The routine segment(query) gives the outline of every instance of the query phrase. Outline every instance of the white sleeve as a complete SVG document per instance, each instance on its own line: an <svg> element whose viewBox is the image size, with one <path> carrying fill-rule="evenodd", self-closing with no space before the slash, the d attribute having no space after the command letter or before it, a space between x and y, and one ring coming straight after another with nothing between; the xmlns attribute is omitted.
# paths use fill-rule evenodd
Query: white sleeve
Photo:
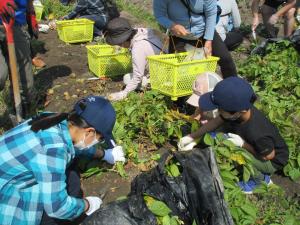
<svg viewBox="0 0 300 225"><path fill-rule="evenodd" d="M241 17L239 11L238 6L236 2L236 0L232 0L232 15L234 28L239 28L241 24Z"/></svg>

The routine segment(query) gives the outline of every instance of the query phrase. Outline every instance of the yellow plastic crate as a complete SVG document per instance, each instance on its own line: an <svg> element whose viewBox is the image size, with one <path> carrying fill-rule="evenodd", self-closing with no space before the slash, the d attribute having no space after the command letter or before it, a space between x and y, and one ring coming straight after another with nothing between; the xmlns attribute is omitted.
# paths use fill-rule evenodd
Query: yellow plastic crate
<svg viewBox="0 0 300 225"><path fill-rule="evenodd" d="M92 41L93 37L94 21L89 20L82 18L84 19L65 20L61 21L57 21L56 24L58 35L61 40L67 43L73 43L88 42Z"/></svg>
<svg viewBox="0 0 300 225"><path fill-rule="evenodd" d="M43 12L43 8L45 8L41 5L34 5L34 8L36 16L37 21L41 21Z"/></svg>
<svg viewBox="0 0 300 225"><path fill-rule="evenodd" d="M89 68L96 76L101 77L113 77L118 75L122 75L127 73L132 72L132 68L131 55L129 51L125 48L121 48L121 50L116 53L116 48L112 46L103 44L105 45L92 45L86 46L88 54L88 62Z"/></svg>
<svg viewBox="0 0 300 225"><path fill-rule="evenodd" d="M183 61L189 53L185 52L183 53L148 56L151 88L171 97L174 101L178 99L178 97L187 96L192 94L192 85L197 75L207 71L215 72L217 65L218 57L210 57L206 59L200 60L195 60L187 62L183 62Z"/></svg>

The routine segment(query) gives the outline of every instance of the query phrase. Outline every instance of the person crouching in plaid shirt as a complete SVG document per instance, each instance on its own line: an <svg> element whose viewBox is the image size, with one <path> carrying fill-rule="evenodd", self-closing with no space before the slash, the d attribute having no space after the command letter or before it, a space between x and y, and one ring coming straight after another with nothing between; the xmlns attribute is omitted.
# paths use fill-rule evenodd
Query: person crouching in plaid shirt
<svg viewBox="0 0 300 225"><path fill-rule="evenodd" d="M0 225L18 225L56 224L65 224L66 220L71 221L80 216L90 215L101 207L102 201L99 197L91 196L84 198L80 196L71 196L70 189L80 190L80 178L67 170L76 156L93 153L112 164L118 161L125 161L124 154L121 146L116 146L113 140L112 131L116 118L114 109L109 101L100 96L89 96L77 102L70 113L43 113L26 121L5 133L0 139ZM103 151L93 146L103 139L110 148Z"/></svg>

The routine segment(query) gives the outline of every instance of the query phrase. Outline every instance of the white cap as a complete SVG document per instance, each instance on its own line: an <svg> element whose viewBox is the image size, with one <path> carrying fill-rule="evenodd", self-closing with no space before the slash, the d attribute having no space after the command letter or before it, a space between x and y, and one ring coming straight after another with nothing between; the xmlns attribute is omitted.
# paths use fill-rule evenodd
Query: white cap
<svg viewBox="0 0 300 225"><path fill-rule="evenodd" d="M199 107L199 100L200 96L208 92L213 90L217 83L223 79L217 74L213 72L204 72L196 77L195 81L194 81L192 89L193 89L193 93L189 99L188 98L187 103L195 107Z"/></svg>

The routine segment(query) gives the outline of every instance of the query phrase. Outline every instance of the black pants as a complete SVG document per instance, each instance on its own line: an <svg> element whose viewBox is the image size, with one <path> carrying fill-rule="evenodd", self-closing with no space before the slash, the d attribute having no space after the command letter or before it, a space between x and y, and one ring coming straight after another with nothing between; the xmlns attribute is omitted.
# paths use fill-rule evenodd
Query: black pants
<svg viewBox="0 0 300 225"><path fill-rule="evenodd" d="M80 176L78 170L77 170L75 162L67 169L66 173L67 179L66 181L67 185L67 191L70 196L78 198L83 198L83 193L80 187ZM84 214L77 219L73 221L56 219L48 216L44 211L40 225L73 225L80 224L84 218L85 216Z"/></svg>
<svg viewBox="0 0 300 225"><path fill-rule="evenodd" d="M238 47L243 41L243 37L241 33L233 31L226 33L226 40L225 38L224 42L227 47L229 51L232 51Z"/></svg>
<svg viewBox="0 0 300 225"><path fill-rule="evenodd" d="M277 12L277 7L274 6L274 7L264 4L263 6L262 4L261 10L263 21L263 23L266 29L267 34L267 38L276 38L278 33L278 28L268 22L271 16Z"/></svg>
<svg viewBox="0 0 300 225"><path fill-rule="evenodd" d="M221 58L218 62L219 66L220 66L223 78L226 78L232 76L237 76L237 71L234 63L230 53L227 48L225 44L222 40L217 32L214 33L214 38L212 42L212 55ZM197 40L186 40L175 36L171 36L170 38L169 45L169 53L174 53L175 51L180 52L184 52L185 50L185 44L190 44L194 46L196 46L197 42ZM202 47L200 42L197 47ZM204 41L201 42L204 44ZM173 43L174 40L174 45Z"/></svg>

